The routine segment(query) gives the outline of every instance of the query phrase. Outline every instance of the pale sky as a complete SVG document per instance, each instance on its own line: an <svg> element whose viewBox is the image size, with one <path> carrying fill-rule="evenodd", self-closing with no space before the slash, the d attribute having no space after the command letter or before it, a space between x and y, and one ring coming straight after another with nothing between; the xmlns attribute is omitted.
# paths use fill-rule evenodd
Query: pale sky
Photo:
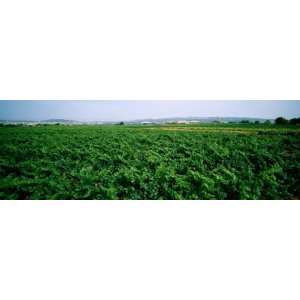
<svg viewBox="0 0 300 300"><path fill-rule="evenodd" d="M0 120L30 120L63 119L83 121L123 121L148 118L185 117L243 117L274 118L281 116L287 118L300 117L300 101L215 101L118 101L91 101L87 100L77 101L73 100L65 101L55 100L45 101L41 100L37 101L32 101L2 100L0 103Z"/></svg>

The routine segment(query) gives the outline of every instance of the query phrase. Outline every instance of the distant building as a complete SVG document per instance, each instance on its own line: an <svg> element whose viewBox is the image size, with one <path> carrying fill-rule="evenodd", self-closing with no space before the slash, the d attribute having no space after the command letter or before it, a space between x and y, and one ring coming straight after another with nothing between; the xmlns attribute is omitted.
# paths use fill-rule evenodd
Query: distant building
<svg viewBox="0 0 300 300"><path fill-rule="evenodd" d="M178 124L189 124L190 122L185 120L181 120L176 122Z"/></svg>
<svg viewBox="0 0 300 300"><path fill-rule="evenodd" d="M141 122L142 125L146 125L155 124L153 122L145 121L146 122Z"/></svg>

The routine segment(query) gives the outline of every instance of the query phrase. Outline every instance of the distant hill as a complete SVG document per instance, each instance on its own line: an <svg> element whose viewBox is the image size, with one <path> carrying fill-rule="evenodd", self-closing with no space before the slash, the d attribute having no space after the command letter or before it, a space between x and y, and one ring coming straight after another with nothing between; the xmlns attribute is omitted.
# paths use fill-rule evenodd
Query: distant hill
<svg viewBox="0 0 300 300"><path fill-rule="evenodd" d="M155 118L141 119L132 121L124 122L127 123L133 123L131 124L138 123L162 123L179 122L181 121L194 122L192 121L205 123L222 122L226 123L231 122L236 122L238 123L245 120L251 122L260 121L258 122L263 122L267 120L274 121L270 119L259 118L243 117L176 117L174 118L163 118L153 119Z"/></svg>
<svg viewBox="0 0 300 300"><path fill-rule="evenodd" d="M189 117L152 118L140 119L128 121L122 121L126 124L154 123L159 124L177 122L183 121L192 122L208 123L219 122L223 123L234 122L239 123L242 121L256 122L254 121L265 122L266 120L275 121L271 119L244 117L193 117L189 116ZM22 124L20 123L26 124L30 123L35 124L53 124L57 123L62 124L117 124L123 120L117 121L90 121L86 122L74 120L62 119L58 119L52 118L54 119L49 119L40 121L26 120L0 120L0 123L13 124Z"/></svg>
<svg viewBox="0 0 300 300"><path fill-rule="evenodd" d="M70 124L83 123L75 120L57 119L48 119L46 120L39 121L35 120L0 120L0 123L15 123L13 124L21 123L25 123L23 124L30 123L61 123Z"/></svg>
<svg viewBox="0 0 300 300"><path fill-rule="evenodd" d="M48 119L46 120L40 121L40 123L55 123L70 124L74 124L83 123L75 120L58 119Z"/></svg>

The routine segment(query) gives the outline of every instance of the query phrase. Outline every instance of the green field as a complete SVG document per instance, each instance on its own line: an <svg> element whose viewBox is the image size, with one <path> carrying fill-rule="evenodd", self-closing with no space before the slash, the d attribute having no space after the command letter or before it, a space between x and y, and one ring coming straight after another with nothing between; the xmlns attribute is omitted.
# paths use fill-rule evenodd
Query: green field
<svg viewBox="0 0 300 300"><path fill-rule="evenodd" d="M0 128L0 199L300 199L300 126L255 125L249 124L181 125L173 124L162 126L93 125L16 127L5 126Z"/></svg>

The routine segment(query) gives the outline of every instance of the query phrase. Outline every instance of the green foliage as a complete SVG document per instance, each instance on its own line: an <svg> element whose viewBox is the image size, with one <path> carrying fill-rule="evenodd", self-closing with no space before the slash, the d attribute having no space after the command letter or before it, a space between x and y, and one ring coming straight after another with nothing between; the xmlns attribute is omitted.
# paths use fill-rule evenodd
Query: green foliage
<svg viewBox="0 0 300 300"><path fill-rule="evenodd" d="M300 199L300 138L298 126L279 126L260 124L218 124L184 125L172 124L167 126L65 126L6 127L0 127L0 199L281 199Z"/></svg>
<svg viewBox="0 0 300 300"><path fill-rule="evenodd" d="M278 125L285 125L289 123L290 122L286 119L282 117L279 117L275 119L275 124Z"/></svg>
<svg viewBox="0 0 300 300"><path fill-rule="evenodd" d="M294 118L289 120L289 124L294 125L300 125L300 118Z"/></svg>

